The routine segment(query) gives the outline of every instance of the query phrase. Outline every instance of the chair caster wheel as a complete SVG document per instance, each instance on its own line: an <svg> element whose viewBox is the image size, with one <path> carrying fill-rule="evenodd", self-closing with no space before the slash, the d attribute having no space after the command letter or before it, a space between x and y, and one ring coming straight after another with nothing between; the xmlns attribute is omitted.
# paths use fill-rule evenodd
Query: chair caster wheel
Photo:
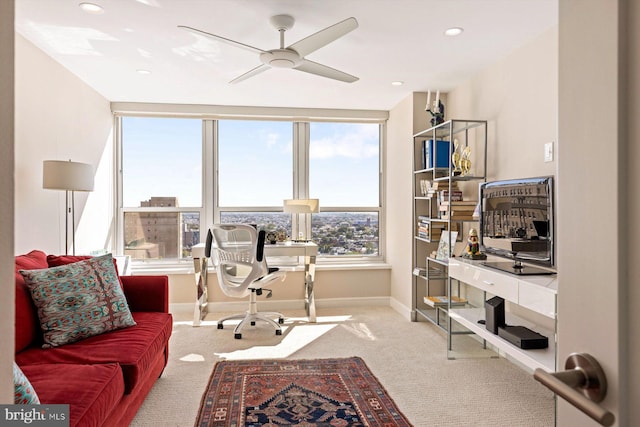
<svg viewBox="0 0 640 427"><path fill-rule="evenodd" d="M223 325L222 323L218 323L217 325L217 329L223 329Z"/></svg>
<svg viewBox="0 0 640 427"><path fill-rule="evenodd" d="M280 330L276 330L276 335L282 335L282 331Z"/></svg>
<svg viewBox="0 0 640 427"><path fill-rule="evenodd" d="M257 324L255 323L257 322L253 321L249 323L252 325L250 326L254 326Z"/></svg>
<svg viewBox="0 0 640 427"><path fill-rule="evenodd" d="M279 324L284 324L284 318L279 318L278 321Z"/></svg>
<svg viewBox="0 0 640 427"><path fill-rule="evenodd" d="M234 334L234 338L236 339L240 339L242 338L242 334L240 333L236 333L238 334Z"/></svg>

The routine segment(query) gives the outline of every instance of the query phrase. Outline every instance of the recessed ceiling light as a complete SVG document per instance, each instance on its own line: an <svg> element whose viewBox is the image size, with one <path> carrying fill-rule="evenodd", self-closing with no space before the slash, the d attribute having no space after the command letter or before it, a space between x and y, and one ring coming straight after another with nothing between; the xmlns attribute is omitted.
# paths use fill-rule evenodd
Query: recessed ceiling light
<svg viewBox="0 0 640 427"><path fill-rule="evenodd" d="M136 72L142 75L147 75L151 74L151 71L149 70L143 69L139 69L135 71L138 71Z"/></svg>
<svg viewBox="0 0 640 427"><path fill-rule="evenodd" d="M404 84L404 82L402 81L393 81L391 84L395 86L400 86Z"/></svg>
<svg viewBox="0 0 640 427"><path fill-rule="evenodd" d="M453 28L449 28L443 32L447 36L456 36L462 34L462 33L464 30L463 28L459 27L451 27Z"/></svg>
<svg viewBox="0 0 640 427"><path fill-rule="evenodd" d="M104 12L104 9L100 6L93 3L83 2L79 4L79 7L84 11L88 13L96 14L100 14Z"/></svg>

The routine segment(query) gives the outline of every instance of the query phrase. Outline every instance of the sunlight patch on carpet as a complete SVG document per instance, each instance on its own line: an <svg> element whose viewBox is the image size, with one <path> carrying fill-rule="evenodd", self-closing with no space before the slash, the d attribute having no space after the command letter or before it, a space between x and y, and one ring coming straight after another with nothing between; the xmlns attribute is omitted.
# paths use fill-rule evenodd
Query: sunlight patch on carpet
<svg viewBox="0 0 640 427"><path fill-rule="evenodd" d="M179 359L180 361L189 362L204 362L205 360L204 356L200 354L196 354L192 353L187 355L180 358Z"/></svg>
<svg viewBox="0 0 640 427"><path fill-rule="evenodd" d="M368 327L365 323L353 323L351 324L345 324L340 326L342 327L357 337L365 340L374 341L377 339L373 333Z"/></svg>
<svg viewBox="0 0 640 427"><path fill-rule="evenodd" d="M230 360L265 359L274 359L285 358L296 352L309 344L337 326L336 324L304 324L291 327L283 327L283 336L282 341L274 345L262 346L254 346L246 349L225 353L215 353L215 355L221 358Z"/></svg>
<svg viewBox="0 0 640 427"><path fill-rule="evenodd" d="M347 322L352 319L352 315L338 315L334 316L317 316L317 319L315 323L310 323L306 316L295 317L297 316L285 317L285 324L312 324L335 323ZM199 327L217 327L217 320L202 320ZM189 326L193 326L193 321L189 320L183 321L173 321L174 326L180 326L184 325ZM232 321L227 323L231 325Z"/></svg>

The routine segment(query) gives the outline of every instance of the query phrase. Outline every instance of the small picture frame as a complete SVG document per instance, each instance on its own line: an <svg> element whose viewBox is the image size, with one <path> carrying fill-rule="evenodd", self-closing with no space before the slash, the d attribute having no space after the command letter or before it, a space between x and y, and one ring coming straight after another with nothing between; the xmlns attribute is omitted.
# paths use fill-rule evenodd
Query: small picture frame
<svg viewBox="0 0 640 427"><path fill-rule="evenodd" d="M449 234L451 234L451 241L455 243L457 238L458 232L456 231L451 231L443 230L440 237L438 248L436 254L436 259L439 260L446 261L450 256L450 250L451 246L449 242Z"/></svg>

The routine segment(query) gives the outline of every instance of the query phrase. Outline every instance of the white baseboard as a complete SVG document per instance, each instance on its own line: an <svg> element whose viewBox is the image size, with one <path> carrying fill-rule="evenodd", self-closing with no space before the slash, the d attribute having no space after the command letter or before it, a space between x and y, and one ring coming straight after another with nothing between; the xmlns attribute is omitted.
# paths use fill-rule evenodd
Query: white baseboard
<svg viewBox="0 0 640 427"><path fill-rule="evenodd" d="M355 298L334 298L320 299L316 300L316 309L326 308L364 306L391 306L389 297L371 297L363 298L359 297ZM274 301L260 301L259 306L266 311L278 311L287 310L304 309L304 300L276 300ZM222 302L209 302L208 305L209 312L233 312L247 310L247 300L240 301ZM171 303L169 306L169 312L177 314L189 314L193 313L195 307L195 303Z"/></svg>
<svg viewBox="0 0 640 427"><path fill-rule="evenodd" d="M411 321L412 321L412 309L401 303L397 300L395 298L389 297L389 303L390 307L403 316L406 320Z"/></svg>

